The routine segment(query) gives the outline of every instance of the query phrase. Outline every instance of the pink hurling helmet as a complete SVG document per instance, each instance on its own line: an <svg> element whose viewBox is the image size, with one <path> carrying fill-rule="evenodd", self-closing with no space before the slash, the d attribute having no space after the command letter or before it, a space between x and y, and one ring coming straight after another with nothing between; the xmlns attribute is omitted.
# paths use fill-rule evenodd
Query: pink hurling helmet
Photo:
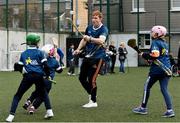
<svg viewBox="0 0 180 123"><path fill-rule="evenodd" d="M156 25L158 26L154 26L151 30L151 32L157 33L159 38L160 37L161 37L166 35L167 31L167 30L164 26Z"/></svg>
<svg viewBox="0 0 180 123"><path fill-rule="evenodd" d="M51 44L47 44L43 46L41 50L45 52L48 56L54 56L55 52L55 49L53 45Z"/></svg>
<svg viewBox="0 0 180 123"><path fill-rule="evenodd" d="M54 56L55 52L55 48L53 46L49 51L49 56Z"/></svg>

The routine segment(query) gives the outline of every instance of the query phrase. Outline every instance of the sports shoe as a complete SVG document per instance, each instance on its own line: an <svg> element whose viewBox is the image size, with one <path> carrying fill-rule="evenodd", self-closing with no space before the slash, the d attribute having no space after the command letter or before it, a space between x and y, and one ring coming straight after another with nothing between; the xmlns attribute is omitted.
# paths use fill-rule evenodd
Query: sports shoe
<svg viewBox="0 0 180 123"><path fill-rule="evenodd" d="M71 75L71 73L69 72L66 74Z"/></svg>
<svg viewBox="0 0 180 123"><path fill-rule="evenodd" d="M26 111L31 104L31 101L29 100L27 100L23 106L23 107Z"/></svg>
<svg viewBox="0 0 180 123"><path fill-rule="evenodd" d="M35 107L34 106L30 106L28 109L29 114L34 114L35 110Z"/></svg>
<svg viewBox="0 0 180 123"><path fill-rule="evenodd" d="M10 114L9 115L6 119L6 122L12 122L14 118L14 115Z"/></svg>
<svg viewBox="0 0 180 123"><path fill-rule="evenodd" d="M64 70L65 66L64 65L61 66Z"/></svg>
<svg viewBox="0 0 180 123"><path fill-rule="evenodd" d="M52 109L48 109L44 117L45 119L49 119L53 117L54 117L54 115Z"/></svg>
<svg viewBox="0 0 180 123"><path fill-rule="evenodd" d="M175 114L173 110L169 111L167 111L161 116L164 117L168 118L175 117Z"/></svg>
<svg viewBox="0 0 180 123"><path fill-rule="evenodd" d="M86 104L81 107L85 108L89 108L98 107L97 102L92 102L94 101L90 100L89 103Z"/></svg>
<svg viewBox="0 0 180 123"><path fill-rule="evenodd" d="M136 108L135 108L132 110L134 113L141 114L145 115L148 114L147 109L148 108L138 107Z"/></svg>

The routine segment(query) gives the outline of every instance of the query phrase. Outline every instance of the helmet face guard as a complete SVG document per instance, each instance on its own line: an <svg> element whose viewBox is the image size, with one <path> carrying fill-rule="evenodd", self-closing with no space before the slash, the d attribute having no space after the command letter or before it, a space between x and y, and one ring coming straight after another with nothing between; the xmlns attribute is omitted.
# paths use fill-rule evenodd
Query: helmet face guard
<svg viewBox="0 0 180 123"><path fill-rule="evenodd" d="M159 26L155 26L151 29L151 33L156 33L158 37L161 37L166 35L167 31L167 29L163 26L161 26L157 25Z"/></svg>
<svg viewBox="0 0 180 123"><path fill-rule="evenodd" d="M43 50L47 56L54 56L55 52L55 49L53 45L51 44L47 44L45 45L41 48L42 52Z"/></svg>
<svg viewBox="0 0 180 123"><path fill-rule="evenodd" d="M39 43L40 39L40 36L35 33L30 33L32 34L28 34L26 38L26 44L29 45L35 45L35 46Z"/></svg>
<svg viewBox="0 0 180 123"><path fill-rule="evenodd" d="M49 52L49 56L54 56L55 52L55 48L54 47L50 49Z"/></svg>

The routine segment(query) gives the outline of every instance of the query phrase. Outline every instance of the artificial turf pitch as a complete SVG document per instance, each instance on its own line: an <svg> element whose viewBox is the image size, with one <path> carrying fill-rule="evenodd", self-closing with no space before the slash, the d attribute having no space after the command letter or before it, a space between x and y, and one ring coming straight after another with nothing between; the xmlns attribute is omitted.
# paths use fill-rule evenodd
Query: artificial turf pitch
<svg viewBox="0 0 180 123"><path fill-rule="evenodd" d="M137 67L131 68L125 74L119 73L116 67L116 74L110 74L97 77L98 95L97 100L98 104L98 108L86 109L80 107L84 104L88 102L88 96L80 84L78 80L78 75L74 76L67 76L67 69L64 69L63 73L59 74L56 74L55 80L58 82L55 86L54 84L50 93L50 97L54 113L55 116L52 119L48 120L43 119L45 112L44 103L33 115L29 115L22 107L26 99L34 89L34 87L27 91L21 100L17 109L15 117L14 122L180 122L180 77L172 77L169 83L169 90L171 94L173 100L173 104L176 115L174 118L162 118L161 116L165 110L165 105L159 86L158 82L153 86L148 104L148 115L139 115L132 113L132 108L139 106L142 99L143 89L144 83L146 80L149 68L150 67ZM8 115L12 99L19 85L22 75L17 72L0 72L0 122L3 122Z"/></svg>

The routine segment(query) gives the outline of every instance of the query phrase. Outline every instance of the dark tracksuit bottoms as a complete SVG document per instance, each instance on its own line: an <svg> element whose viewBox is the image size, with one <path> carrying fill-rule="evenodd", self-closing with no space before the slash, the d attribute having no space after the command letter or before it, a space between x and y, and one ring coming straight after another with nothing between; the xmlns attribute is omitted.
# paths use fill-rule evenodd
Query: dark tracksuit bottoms
<svg viewBox="0 0 180 123"><path fill-rule="evenodd" d="M102 59L85 58L84 58L82 63L80 72L79 79L82 85L89 95L91 95L91 100L94 102L96 102L97 89L96 80L97 77L101 66L102 64Z"/></svg>
<svg viewBox="0 0 180 123"><path fill-rule="evenodd" d="M51 107L48 95L45 89L43 79L43 75L40 75L36 73L27 73L23 75L23 78L17 91L15 95L14 96L11 107L10 111L11 112L9 113L14 115L16 111L18 104L25 92L34 84L35 84L35 88L37 89L38 93L37 97L38 96L41 99L43 100L46 99L49 101L49 105L46 106L50 108L48 109L51 109Z"/></svg>
<svg viewBox="0 0 180 123"><path fill-rule="evenodd" d="M172 105L171 98L168 92L168 84L170 77L166 76L161 76L155 75L153 76L149 76L144 86L144 91L143 98L141 106L145 108L146 108L147 104L150 94L150 90L153 85L158 81L159 81L161 91L165 101L167 109L172 109Z"/></svg>
<svg viewBox="0 0 180 123"><path fill-rule="evenodd" d="M115 72L114 71L115 64L116 60L116 55L112 55L110 56L111 58L111 73Z"/></svg>
<svg viewBox="0 0 180 123"><path fill-rule="evenodd" d="M28 99L29 100L33 103L33 105L35 108L36 109L41 105L43 101L41 97L40 99L38 96L38 92L39 93L37 89L34 91L33 91L31 95ZM52 86L52 82L48 81L50 80L44 79L44 83L46 91L46 92L48 95L50 91ZM49 98L45 98L44 102L46 109L47 111L47 109L51 109L50 105Z"/></svg>

